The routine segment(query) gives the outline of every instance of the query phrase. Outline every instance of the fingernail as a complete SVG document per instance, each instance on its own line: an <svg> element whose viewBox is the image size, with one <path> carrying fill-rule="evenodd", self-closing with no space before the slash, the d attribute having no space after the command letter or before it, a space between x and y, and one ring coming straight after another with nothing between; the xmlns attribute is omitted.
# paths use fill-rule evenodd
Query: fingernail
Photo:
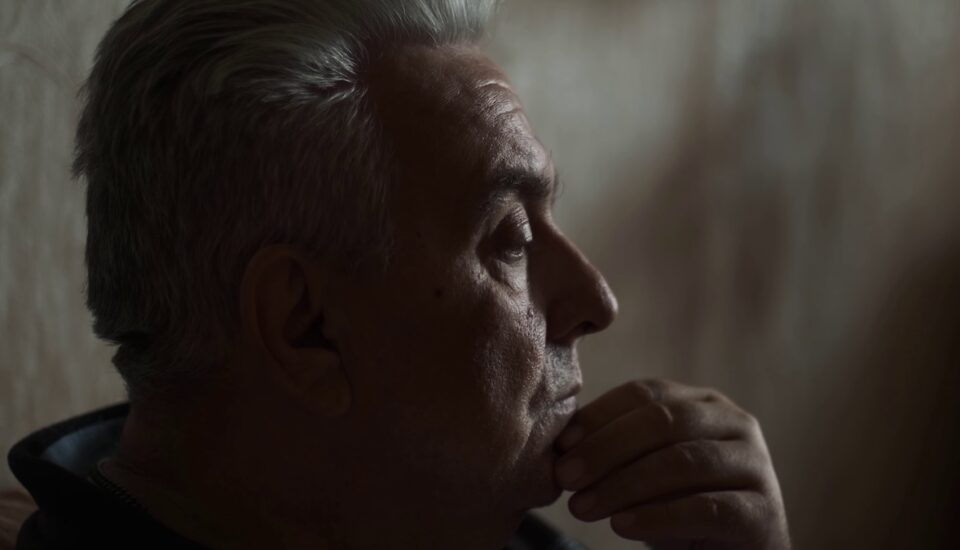
<svg viewBox="0 0 960 550"><path fill-rule="evenodd" d="M572 487L580 478L583 474L585 469L585 465L583 460L579 458L574 458L563 463L558 467L557 474L559 485L563 487Z"/></svg>
<svg viewBox="0 0 960 550"><path fill-rule="evenodd" d="M584 429L578 425L573 425L575 426L568 427L561 436L558 442L562 450L566 450L577 444L584 437Z"/></svg>

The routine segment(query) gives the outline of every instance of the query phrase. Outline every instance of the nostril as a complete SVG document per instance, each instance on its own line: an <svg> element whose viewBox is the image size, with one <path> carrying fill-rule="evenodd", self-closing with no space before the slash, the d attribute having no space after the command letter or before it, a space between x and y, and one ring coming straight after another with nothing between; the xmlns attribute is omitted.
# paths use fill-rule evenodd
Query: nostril
<svg viewBox="0 0 960 550"><path fill-rule="evenodd" d="M598 332L602 329L595 323L586 321L581 324L580 329L580 335L584 336Z"/></svg>

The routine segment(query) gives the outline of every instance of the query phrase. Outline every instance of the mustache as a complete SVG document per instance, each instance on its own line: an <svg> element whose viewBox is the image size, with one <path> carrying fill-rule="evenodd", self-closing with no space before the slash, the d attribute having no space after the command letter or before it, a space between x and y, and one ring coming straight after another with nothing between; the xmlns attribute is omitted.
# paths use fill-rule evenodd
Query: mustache
<svg viewBox="0 0 960 550"><path fill-rule="evenodd" d="M548 389L551 395L557 398L562 397L573 388L578 386L583 382L577 353L574 348L563 346L547 346L545 356L546 379L548 383Z"/></svg>
<svg viewBox="0 0 960 550"><path fill-rule="evenodd" d="M549 345L546 348L546 363L553 368L563 369L572 366L576 366L577 358L576 352L573 348L565 346Z"/></svg>

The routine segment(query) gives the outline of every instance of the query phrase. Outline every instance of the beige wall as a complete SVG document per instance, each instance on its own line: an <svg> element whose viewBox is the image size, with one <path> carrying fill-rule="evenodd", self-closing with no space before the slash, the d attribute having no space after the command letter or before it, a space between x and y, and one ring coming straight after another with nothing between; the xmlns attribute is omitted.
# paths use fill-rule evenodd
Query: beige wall
<svg viewBox="0 0 960 550"><path fill-rule="evenodd" d="M85 226L83 211L83 187L69 178L73 129L77 115L76 91L90 65L94 48L110 21L122 9L123 1L0 0L0 235L0 446L5 450L29 430L83 410L122 398L122 387L109 361L110 351L93 337L82 297ZM0 486L14 482L6 466L0 469Z"/></svg>
<svg viewBox="0 0 960 550"><path fill-rule="evenodd" d="M949 472L957 461L958 325L960 266L960 77L960 5L954 0L730 0L726 2L595 0L509 0L498 20L488 49L512 77L544 142L552 149L566 184L557 212L561 223L604 272L621 301L621 319L606 333L587 340L582 347L586 400L627 379L658 375L720 388L760 417L780 474L798 548L931 547L948 513L957 518L956 476ZM0 448L33 428L121 397L121 386L109 366L109 351L92 339L82 301L82 188L68 179L71 134L76 114L75 89L89 65L94 45L124 1L0 0L0 367ZM546 514L596 549L635 548L612 537L604 523L585 525L571 519L560 502ZM0 485L12 482L4 470Z"/></svg>

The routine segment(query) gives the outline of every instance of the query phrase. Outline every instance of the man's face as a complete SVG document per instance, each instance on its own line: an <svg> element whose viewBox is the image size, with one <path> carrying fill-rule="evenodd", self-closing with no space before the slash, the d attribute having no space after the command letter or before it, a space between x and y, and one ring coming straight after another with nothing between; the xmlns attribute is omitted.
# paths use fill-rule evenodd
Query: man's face
<svg viewBox="0 0 960 550"><path fill-rule="evenodd" d="M390 209L395 228L394 258L387 275L372 285L366 280L347 290L349 335L342 340L340 349L353 392L352 429L363 430L369 447L386 453L380 460L391 465L375 474L385 491L400 489L430 494L437 505L464 506L471 513L517 513L555 500L560 492L552 480L553 441L574 410L581 377L575 346L582 335L605 328L613 319L617 305L603 278L559 231L550 216L556 178L550 155L534 136L518 100L496 67L474 49L417 47L400 50L371 66L371 97L384 124L385 136L400 161L400 180L391 191Z"/></svg>

